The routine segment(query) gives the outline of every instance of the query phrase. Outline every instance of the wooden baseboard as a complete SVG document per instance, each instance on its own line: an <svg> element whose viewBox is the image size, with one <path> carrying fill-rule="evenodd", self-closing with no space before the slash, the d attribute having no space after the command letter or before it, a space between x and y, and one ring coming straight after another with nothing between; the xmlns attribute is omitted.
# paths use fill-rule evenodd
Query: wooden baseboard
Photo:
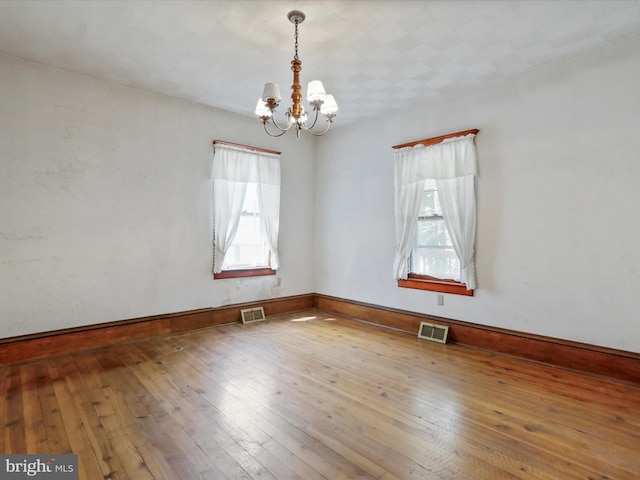
<svg viewBox="0 0 640 480"><path fill-rule="evenodd" d="M488 350L512 355L545 363L640 384L640 354L586 344L491 327L425 315L316 294L315 303L317 309L350 317L416 334L422 321L449 326L449 341Z"/></svg>
<svg viewBox="0 0 640 480"><path fill-rule="evenodd" d="M416 334L422 321L448 326L450 342L488 350L640 384L640 354L508 330L426 315L317 294L302 295L221 307L173 313L23 336L0 340L0 365L8 365L82 352L159 336L175 334L224 324L240 322L240 309L263 306L266 316L286 314L314 308L325 311Z"/></svg>
<svg viewBox="0 0 640 480"><path fill-rule="evenodd" d="M288 313L314 308L314 294L309 294L220 307L201 309L190 311L159 315L49 332L45 332L0 340L0 366L27 362L52 357L87 351L149 338L179 333L230 323L240 322L240 309L263 306L266 316Z"/></svg>

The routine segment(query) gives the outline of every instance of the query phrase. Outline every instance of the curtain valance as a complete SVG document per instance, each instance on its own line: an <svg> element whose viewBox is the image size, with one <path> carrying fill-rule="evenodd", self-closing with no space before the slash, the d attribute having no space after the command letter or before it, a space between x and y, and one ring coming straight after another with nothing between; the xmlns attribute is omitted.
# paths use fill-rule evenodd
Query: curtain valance
<svg viewBox="0 0 640 480"><path fill-rule="evenodd" d="M470 175L475 176L477 172L477 161L474 143L475 133L460 137L448 138L437 144L426 146L418 144L412 147L405 147L394 152L395 162L394 166L396 173L395 180L397 185L404 185L427 179L450 179Z"/></svg>
<svg viewBox="0 0 640 480"><path fill-rule="evenodd" d="M213 180L222 180L230 182L257 183L269 185L280 185L280 169L279 154L275 154L256 150L244 149L230 145L222 144L214 144L214 159L212 173Z"/></svg>

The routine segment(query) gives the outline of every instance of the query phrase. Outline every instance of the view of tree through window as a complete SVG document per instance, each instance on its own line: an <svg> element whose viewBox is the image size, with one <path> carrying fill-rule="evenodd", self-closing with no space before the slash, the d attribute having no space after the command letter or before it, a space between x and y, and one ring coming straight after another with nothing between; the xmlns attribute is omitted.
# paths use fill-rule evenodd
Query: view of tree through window
<svg viewBox="0 0 640 480"><path fill-rule="evenodd" d="M443 218L435 181L430 179L425 181L425 186L420 208L414 243L410 259L410 273L425 275L443 279L460 280L460 263L455 252Z"/></svg>

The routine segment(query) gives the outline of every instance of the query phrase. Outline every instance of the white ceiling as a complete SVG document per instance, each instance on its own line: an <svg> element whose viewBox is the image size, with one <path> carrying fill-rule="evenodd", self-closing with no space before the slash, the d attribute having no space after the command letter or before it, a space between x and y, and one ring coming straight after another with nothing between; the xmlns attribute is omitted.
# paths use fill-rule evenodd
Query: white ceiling
<svg viewBox="0 0 640 480"><path fill-rule="evenodd" d="M251 115L265 82L277 81L285 99L292 80L290 66L293 55L293 26L286 17L288 10L301 9L308 17L300 27L299 56L303 63L301 78L304 88L310 79L322 79L328 92L334 94L340 107L336 125L395 110L539 67L547 62L597 48L621 38L640 33L640 1L613 0L595 1L576 0L410 1L237 0L233 1L110 1L0 0L0 52L116 83ZM290 102L283 100L282 111Z"/></svg>

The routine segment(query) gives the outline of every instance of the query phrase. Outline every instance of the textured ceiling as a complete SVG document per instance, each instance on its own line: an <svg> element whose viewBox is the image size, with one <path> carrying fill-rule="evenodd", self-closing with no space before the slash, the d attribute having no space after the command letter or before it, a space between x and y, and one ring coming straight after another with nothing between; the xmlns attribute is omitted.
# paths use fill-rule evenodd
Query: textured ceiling
<svg viewBox="0 0 640 480"><path fill-rule="evenodd" d="M291 83L290 61L293 55L293 26L286 18L287 11L301 9L308 17L300 27L299 53L303 68L301 77L304 88L310 79L322 79L328 92L334 94L340 107L335 124L378 115L529 70L551 61L601 47L623 37L640 33L640 1L526 0L490 1L355 1L249 1L106 1L0 0L0 52L112 82L250 115L266 81L278 81L284 98ZM281 110L290 104L284 99Z"/></svg>

